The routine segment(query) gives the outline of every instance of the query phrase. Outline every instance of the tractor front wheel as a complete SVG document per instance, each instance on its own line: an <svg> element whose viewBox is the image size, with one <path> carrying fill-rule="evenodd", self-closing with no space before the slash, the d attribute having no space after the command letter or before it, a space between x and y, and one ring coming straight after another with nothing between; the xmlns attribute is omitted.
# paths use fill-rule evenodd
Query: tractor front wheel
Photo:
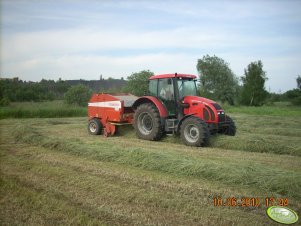
<svg viewBox="0 0 301 226"><path fill-rule="evenodd" d="M186 118L181 125L180 130L181 140L182 138L183 143L184 143L189 146L197 146L197 147L201 146L205 146L208 144L209 138L209 132L208 125L202 120L196 117L191 116L191 117Z"/></svg>
<svg viewBox="0 0 301 226"><path fill-rule="evenodd" d="M236 132L236 127L234 122L228 115L224 116L226 117L225 120L227 124L227 125L220 130L219 131L220 134L222 134L230 136L235 136Z"/></svg>
<svg viewBox="0 0 301 226"><path fill-rule="evenodd" d="M163 128L162 130L160 115L157 109L153 104L149 103L145 103L145 104L140 105L135 112L134 119L134 126L136 133L136 134L140 139L149 140L158 140L162 137L163 133Z"/></svg>
<svg viewBox="0 0 301 226"><path fill-rule="evenodd" d="M95 118L91 120L90 120L88 124L88 132L93 135L98 135L102 133L103 128L102 124L99 119Z"/></svg>

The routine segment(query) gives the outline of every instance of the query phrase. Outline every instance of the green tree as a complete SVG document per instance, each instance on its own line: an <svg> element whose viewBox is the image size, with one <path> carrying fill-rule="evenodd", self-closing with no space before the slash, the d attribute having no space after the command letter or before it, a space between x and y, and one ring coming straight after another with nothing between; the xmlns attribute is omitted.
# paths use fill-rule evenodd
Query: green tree
<svg viewBox="0 0 301 226"><path fill-rule="evenodd" d="M4 96L6 97L1 98L0 101L0 106L9 106L10 105L10 101L8 97Z"/></svg>
<svg viewBox="0 0 301 226"><path fill-rule="evenodd" d="M90 98L92 94L92 91L86 86L82 84L78 84L80 85L73 86L70 88L68 90L65 94L65 101L67 104L74 105L83 106L87 106L87 103Z"/></svg>
<svg viewBox="0 0 301 226"><path fill-rule="evenodd" d="M286 92L284 94L287 99L287 100L291 100L300 96L301 91L298 89L291 89L293 90L289 90Z"/></svg>
<svg viewBox="0 0 301 226"><path fill-rule="evenodd" d="M301 89L301 77L299 74L296 80L297 84L297 87L300 91Z"/></svg>
<svg viewBox="0 0 301 226"><path fill-rule="evenodd" d="M283 94L285 96L286 100L290 101L293 105L301 105L301 89L291 89L293 90L289 90Z"/></svg>
<svg viewBox="0 0 301 226"><path fill-rule="evenodd" d="M129 92L135 95L140 96L141 96L148 92L148 81L149 77L154 75L154 73L148 70L144 70L139 72L131 74L127 79L128 81L126 86L125 89L126 92Z"/></svg>
<svg viewBox="0 0 301 226"><path fill-rule="evenodd" d="M299 74L296 80L297 84L297 88L295 89L289 90L283 94L287 100L291 102L293 105L297 105L301 106L301 78Z"/></svg>
<svg viewBox="0 0 301 226"><path fill-rule="evenodd" d="M245 76L241 78L243 83L242 91L241 96L241 103L245 105L255 106L259 106L263 104L268 93L265 89L264 85L266 80L267 80L266 73L263 69L263 65L261 61L260 60L256 62L251 62L245 70Z"/></svg>
<svg viewBox="0 0 301 226"><path fill-rule="evenodd" d="M54 91L56 94L58 99L62 99L64 97L64 93L66 93L70 87L71 86L67 85L66 81L61 80L61 77L59 80L55 82L55 86L53 87L55 87Z"/></svg>
<svg viewBox="0 0 301 226"><path fill-rule="evenodd" d="M200 90L201 96L219 100L223 102L227 102L233 106L237 92L238 88L238 80L232 71L229 67L229 64L222 59L216 56L211 56L207 55L198 60L197 67L200 77Z"/></svg>

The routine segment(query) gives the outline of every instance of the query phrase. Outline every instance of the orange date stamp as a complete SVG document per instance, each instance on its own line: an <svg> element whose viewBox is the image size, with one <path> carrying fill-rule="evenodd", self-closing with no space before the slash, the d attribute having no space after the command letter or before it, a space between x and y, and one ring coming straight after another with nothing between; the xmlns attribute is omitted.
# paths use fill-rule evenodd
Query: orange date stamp
<svg viewBox="0 0 301 226"><path fill-rule="evenodd" d="M263 206L267 207L274 206L288 206L289 203L288 198L283 198L267 197L263 198L255 197L243 197L239 198L233 197L223 198L218 196L213 198L213 205L216 207L222 206L235 207L258 207Z"/></svg>

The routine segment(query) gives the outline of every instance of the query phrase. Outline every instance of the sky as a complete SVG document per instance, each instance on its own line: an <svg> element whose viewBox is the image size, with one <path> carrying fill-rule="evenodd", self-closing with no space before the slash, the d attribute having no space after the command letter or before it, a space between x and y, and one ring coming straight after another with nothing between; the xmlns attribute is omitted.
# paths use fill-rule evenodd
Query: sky
<svg viewBox="0 0 301 226"><path fill-rule="evenodd" d="M143 70L150 70L156 74L171 73L179 73L198 74L196 67L197 60L208 54L211 56L215 55L225 60L237 77L243 76L245 68L252 62L261 60L268 79L266 83L266 90L273 92L283 92L295 88L297 75L301 75L301 0L291 0L241 1L237 0L219 1L163 1L151 0L147 1L63 0L0 0L1 4L0 51L1 55L0 76L7 78L18 77L23 80L39 81L43 78L56 80L60 78L65 80L76 79L94 80L99 79L101 74L104 78L125 78L133 73Z"/></svg>

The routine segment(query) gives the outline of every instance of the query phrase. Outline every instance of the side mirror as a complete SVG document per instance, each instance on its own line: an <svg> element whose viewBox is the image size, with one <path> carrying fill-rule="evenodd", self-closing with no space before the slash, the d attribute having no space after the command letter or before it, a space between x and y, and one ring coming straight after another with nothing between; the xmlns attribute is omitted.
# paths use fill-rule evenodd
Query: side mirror
<svg viewBox="0 0 301 226"><path fill-rule="evenodd" d="M180 103L181 107L185 108L189 108L190 104L189 106L189 103L183 103L181 100Z"/></svg>

